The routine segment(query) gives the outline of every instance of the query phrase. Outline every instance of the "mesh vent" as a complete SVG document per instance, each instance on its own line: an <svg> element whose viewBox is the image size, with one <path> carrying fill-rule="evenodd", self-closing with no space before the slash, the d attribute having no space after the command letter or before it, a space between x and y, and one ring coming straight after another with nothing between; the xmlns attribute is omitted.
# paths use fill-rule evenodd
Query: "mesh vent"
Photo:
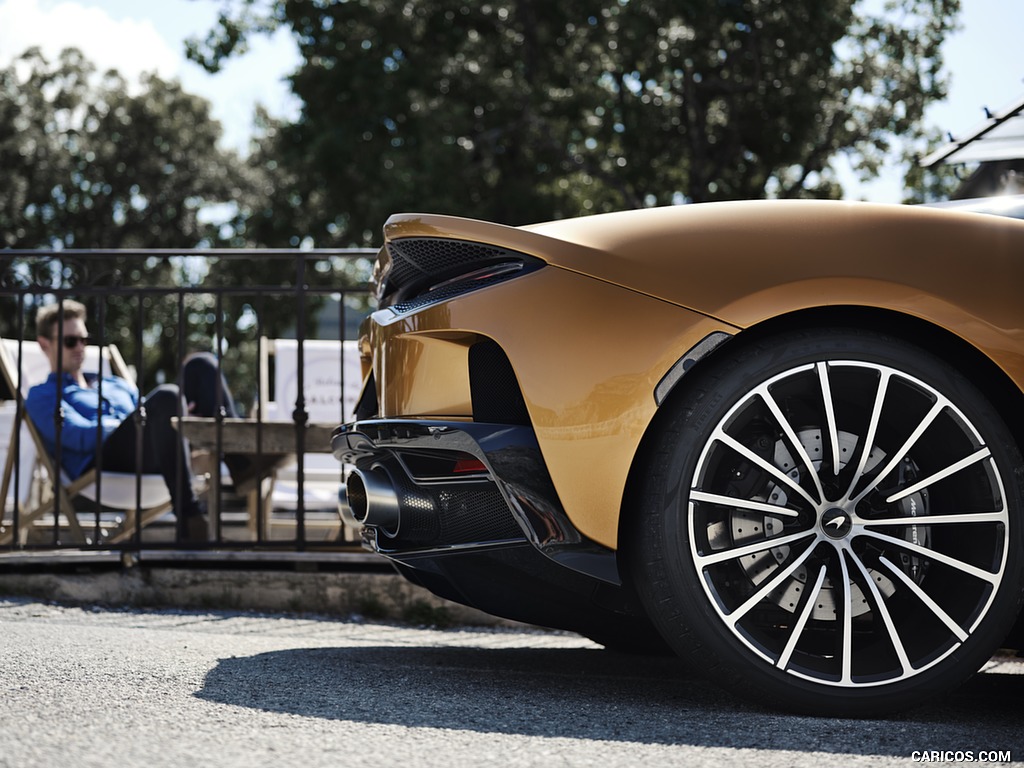
<svg viewBox="0 0 1024 768"><path fill-rule="evenodd" d="M453 485L421 485L412 480L397 461L391 458L382 462L387 469L401 508L401 524L397 533L392 539L379 538L385 548L428 547L437 544L470 544L523 538L523 533L496 485L490 482L468 483Z"/></svg>
<svg viewBox="0 0 1024 768"><path fill-rule="evenodd" d="M402 507L402 522L397 535L392 540L397 547L408 546L423 547L441 543L446 545L479 543L522 538L523 534L501 494L493 484L455 487L430 487L404 483L397 489Z"/></svg>
<svg viewBox="0 0 1024 768"><path fill-rule="evenodd" d="M503 540L521 538L523 534L498 490L492 487L476 490L444 490L437 495L441 513L442 540L453 544Z"/></svg>
<svg viewBox="0 0 1024 768"><path fill-rule="evenodd" d="M473 345L469 351L470 386L474 421L485 423L501 424L530 425L529 414L514 371L508 358L498 344L492 341L483 341Z"/></svg>
<svg viewBox="0 0 1024 768"><path fill-rule="evenodd" d="M396 263L400 261L410 273L414 271L424 275L437 275L457 267L478 262L503 258L508 252L501 249L465 241L429 238L395 240L388 244L392 258Z"/></svg>
<svg viewBox="0 0 1024 768"><path fill-rule="evenodd" d="M492 283L484 280L469 282L452 291L457 286L446 286L443 294L439 291L429 295L426 301L414 302L426 293L433 285L494 264L517 263L539 267L543 262L526 255L500 248L467 241L436 238L404 238L389 242L386 246L391 260L391 267L382 285L378 286L378 298L381 306L405 307L402 311L430 302L448 298L456 294Z"/></svg>
<svg viewBox="0 0 1024 768"><path fill-rule="evenodd" d="M428 304L449 299L461 294L474 290L503 282L522 273L516 272L510 272L483 279L475 279L455 282L433 291L429 291L407 301L399 302L392 306L395 311L401 313L407 312Z"/></svg>
<svg viewBox="0 0 1024 768"><path fill-rule="evenodd" d="M409 542L429 542L437 539L440 529L437 513L437 502L424 489L417 486L399 469L391 474L402 511L401 515L402 519L397 538Z"/></svg>

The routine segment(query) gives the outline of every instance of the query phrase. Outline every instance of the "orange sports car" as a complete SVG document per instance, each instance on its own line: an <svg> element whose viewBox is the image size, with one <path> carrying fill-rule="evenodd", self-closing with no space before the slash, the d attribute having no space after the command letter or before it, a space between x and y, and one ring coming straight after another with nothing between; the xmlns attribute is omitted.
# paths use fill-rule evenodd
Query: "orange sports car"
<svg viewBox="0 0 1024 768"><path fill-rule="evenodd" d="M339 427L333 439L334 455L351 466L342 495L342 517L361 529L364 545L389 558L403 575L439 595L508 618L576 631L616 650L679 653L730 689L768 704L816 714L868 715L911 706L963 682L1013 637L1022 604L1024 481L1024 220L965 210L827 201L761 201L692 205L600 215L515 228L441 215L405 214L390 217L374 276L379 308L366 321L361 345L366 383L353 422Z"/></svg>

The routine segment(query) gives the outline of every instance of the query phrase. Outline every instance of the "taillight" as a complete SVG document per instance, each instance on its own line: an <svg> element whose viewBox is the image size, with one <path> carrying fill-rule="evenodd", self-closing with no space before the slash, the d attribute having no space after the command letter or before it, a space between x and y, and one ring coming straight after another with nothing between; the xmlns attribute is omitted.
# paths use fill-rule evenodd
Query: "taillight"
<svg viewBox="0 0 1024 768"><path fill-rule="evenodd" d="M480 473L487 471L485 466L480 460L473 458L459 459L455 464L453 471L454 474Z"/></svg>

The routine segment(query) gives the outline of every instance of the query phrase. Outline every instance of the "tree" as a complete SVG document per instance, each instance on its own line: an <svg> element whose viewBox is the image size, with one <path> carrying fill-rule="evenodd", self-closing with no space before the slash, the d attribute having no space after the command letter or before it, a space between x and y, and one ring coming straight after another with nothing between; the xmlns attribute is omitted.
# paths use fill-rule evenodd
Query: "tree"
<svg viewBox="0 0 1024 768"><path fill-rule="evenodd" d="M271 183L269 170L249 167L236 154L218 147L221 131L206 101L183 91L180 84L145 74L136 94L115 70L99 76L78 50L65 50L54 63L33 48L0 73L0 247L22 249L165 249L254 244L242 235L237 207L257 208L254 202ZM214 334L208 299L188 294L184 329L179 324L179 311L174 294L133 295L130 300L109 298L118 289L180 287L211 278L208 266L169 256L151 255L143 259L95 253L52 261L41 259L4 259L0 266L0 285L9 296L27 293L26 309L56 286L80 288L96 320L102 316L105 339L117 342L131 363L141 354L144 385L175 376L180 354L179 338L184 333L184 349L210 348ZM224 327L238 378L255 381L253 354L240 359L246 343L244 298L227 297L224 307ZM217 282L238 285L258 270L251 260L217 265ZM270 304L264 311L264 330L271 333L294 319L294 308ZM12 336L16 329L13 298L4 298L0 334ZM260 276L272 285L288 267L278 261ZM210 206L228 210L228 223L210 221Z"/></svg>
<svg viewBox="0 0 1024 768"><path fill-rule="evenodd" d="M939 129L932 129L922 134L920 141L908 146L905 151L904 162L906 166L904 204L916 204L954 199L961 192L964 181L962 168L956 165L939 164L929 168L922 167L920 163L924 156L948 143L948 137Z"/></svg>
<svg viewBox="0 0 1024 768"><path fill-rule="evenodd" d="M883 14L868 14L853 0L493 0L474 4L451 0L347 0L237 0L205 40L190 43L190 56L213 71L252 35L284 24L294 31L304 62L290 80L304 107L296 123L274 125L265 148L296 182L271 211L250 211L247 225L259 233L288 222L319 245L372 243L388 213L404 209L426 209L517 224L589 212L690 201L766 197L840 197L841 191L833 166L844 155L868 178L885 162L897 162L899 140L917 140L925 104L944 95L940 46L959 12L959 0L891 0Z"/></svg>
<svg viewBox="0 0 1024 768"><path fill-rule="evenodd" d="M216 146L222 132L219 124L210 117L208 102L184 92L178 82L166 82L153 74L143 76L137 96L130 93L127 83L113 70L97 78L94 68L76 49L65 50L53 65L35 48L0 73L0 237L3 247L124 248L191 247L219 242L219 228L201 219L200 211L208 205L236 200L243 195L243 166L237 156Z"/></svg>

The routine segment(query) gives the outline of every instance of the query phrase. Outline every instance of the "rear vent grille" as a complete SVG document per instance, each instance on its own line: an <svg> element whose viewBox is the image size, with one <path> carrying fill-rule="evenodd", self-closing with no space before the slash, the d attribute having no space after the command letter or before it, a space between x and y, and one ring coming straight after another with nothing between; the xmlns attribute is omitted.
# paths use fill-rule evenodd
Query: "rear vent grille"
<svg viewBox="0 0 1024 768"><path fill-rule="evenodd" d="M391 306L393 310L399 313L408 312L428 304L446 300L467 292L503 282L521 273L520 269L485 276L469 278L462 280L457 279L405 301L398 302Z"/></svg>
<svg viewBox="0 0 1024 768"><path fill-rule="evenodd" d="M529 416L523 396L519 387L517 377L507 356L498 344L492 341L482 341L473 345L469 351L470 384L474 421L486 423L520 425L530 425Z"/></svg>
<svg viewBox="0 0 1024 768"><path fill-rule="evenodd" d="M523 534L498 490L492 484L488 487L475 490L463 489L442 490L438 495L441 513L442 540L451 544L521 539Z"/></svg>
<svg viewBox="0 0 1024 768"><path fill-rule="evenodd" d="M397 312L409 311L425 304L445 300L459 294L506 280L543 265L540 260L517 252L468 241L437 238L404 238L390 241L387 245L391 266L378 288L379 306L391 306ZM497 271L488 275L486 267L495 267Z"/></svg>

